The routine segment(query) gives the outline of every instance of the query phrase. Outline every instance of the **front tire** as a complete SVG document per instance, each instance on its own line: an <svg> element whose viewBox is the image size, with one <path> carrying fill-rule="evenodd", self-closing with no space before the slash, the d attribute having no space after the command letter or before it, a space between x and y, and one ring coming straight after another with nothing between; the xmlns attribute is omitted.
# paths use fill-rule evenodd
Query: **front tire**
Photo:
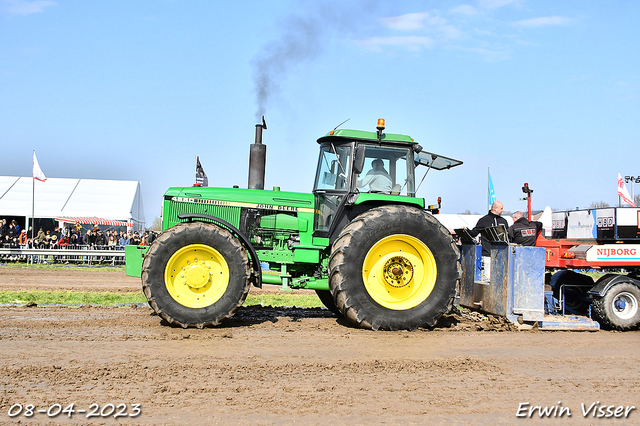
<svg viewBox="0 0 640 426"><path fill-rule="evenodd" d="M418 208L396 205L375 208L360 215L345 227L334 244L329 262L330 276L330 286L336 305L346 318L360 327L376 330L414 329L425 326L432 327L440 316L451 308L455 291L461 276L459 252L449 232L431 215Z"/></svg>
<svg viewBox="0 0 640 426"><path fill-rule="evenodd" d="M214 326L235 313L245 300L249 290L249 280L250 272L248 255L238 239L225 229L209 223L194 222L179 224L162 233L151 245L142 265L142 277L143 291L150 305L159 316L171 324L183 327L197 327Z"/></svg>
<svg viewBox="0 0 640 426"><path fill-rule="evenodd" d="M325 307L330 311L341 318L342 314L334 302L332 294L329 290L315 290L317 295Z"/></svg>
<svg viewBox="0 0 640 426"><path fill-rule="evenodd" d="M621 283L611 287L603 297L594 300L592 304L596 318L605 327L624 331L638 328L640 324L640 288L630 283Z"/></svg>

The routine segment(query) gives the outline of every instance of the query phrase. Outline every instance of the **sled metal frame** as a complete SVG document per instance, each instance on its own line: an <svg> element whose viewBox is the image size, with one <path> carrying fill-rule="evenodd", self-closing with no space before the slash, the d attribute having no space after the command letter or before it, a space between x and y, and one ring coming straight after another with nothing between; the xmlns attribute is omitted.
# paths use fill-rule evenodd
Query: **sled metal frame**
<svg viewBox="0 0 640 426"><path fill-rule="evenodd" d="M598 331L600 327L598 323L586 317L564 315L564 306L562 309L563 315L549 315L544 305L549 296L545 293L545 249L541 247L526 247L506 243L502 240L492 242L490 281L481 281L481 246L462 240L461 257L463 272L460 287L460 305L471 309L498 316L505 317L514 324L533 326L537 325L540 330Z"/></svg>

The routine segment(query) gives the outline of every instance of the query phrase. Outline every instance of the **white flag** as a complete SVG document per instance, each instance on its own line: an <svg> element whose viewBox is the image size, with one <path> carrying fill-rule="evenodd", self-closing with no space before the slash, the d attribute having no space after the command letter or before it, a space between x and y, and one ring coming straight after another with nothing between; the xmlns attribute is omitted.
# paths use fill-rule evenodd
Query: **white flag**
<svg viewBox="0 0 640 426"><path fill-rule="evenodd" d="M636 207L627 189L622 177L621 176L619 172L618 175L618 196L620 196L623 202L631 206L632 207Z"/></svg>
<svg viewBox="0 0 640 426"><path fill-rule="evenodd" d="M47 179L43 172L42 171L38 163L35 152L34 150L33 157L33 178L43 182Z"/></svg>

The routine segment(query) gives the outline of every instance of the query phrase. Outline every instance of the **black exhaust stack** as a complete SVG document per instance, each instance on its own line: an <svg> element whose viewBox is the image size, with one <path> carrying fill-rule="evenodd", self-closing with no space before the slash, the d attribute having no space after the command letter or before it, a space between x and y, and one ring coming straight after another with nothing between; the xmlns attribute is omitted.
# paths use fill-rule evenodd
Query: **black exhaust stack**
<svg viewBox="0 0 640 426"><path fill-rule="evenodd" d="M265 118L262 115L262 124L256 124L255 139L255 143L250 145L249 173L248 178L248 189L264 189L266 161L266 145L262 144L262 131L267 129Z"/></svg>

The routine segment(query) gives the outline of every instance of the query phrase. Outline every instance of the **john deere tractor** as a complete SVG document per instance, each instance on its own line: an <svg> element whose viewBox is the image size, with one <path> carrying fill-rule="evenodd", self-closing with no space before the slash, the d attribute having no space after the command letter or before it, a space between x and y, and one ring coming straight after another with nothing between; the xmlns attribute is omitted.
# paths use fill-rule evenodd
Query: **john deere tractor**
<svg viewBox="0 0 640 426"><path fill-rule="evenodd" d="M378 330L414 329L434 325L437 319L450 308L461 274L458 250L450 234L432 215L441 205L425 206L424 198L416 198L416 171L443 170L462 164L457 160L426 152L410 136L385 133L384 119L378 120L376 132L335 129L317 140L320 150L313 192L309 194L263 189L267 147L261 142L266 124L264 120L256 126L256 141L251 146L248 188L172 187L164 194L163 231L145 252L132 247L127 249L127 270L130 275L141 275L144 293L155 312L171 324L198 328L217 325L234 314L243 303L251 285L276 284L285 289L314 289L326 307L360 327Z"/></svg>

